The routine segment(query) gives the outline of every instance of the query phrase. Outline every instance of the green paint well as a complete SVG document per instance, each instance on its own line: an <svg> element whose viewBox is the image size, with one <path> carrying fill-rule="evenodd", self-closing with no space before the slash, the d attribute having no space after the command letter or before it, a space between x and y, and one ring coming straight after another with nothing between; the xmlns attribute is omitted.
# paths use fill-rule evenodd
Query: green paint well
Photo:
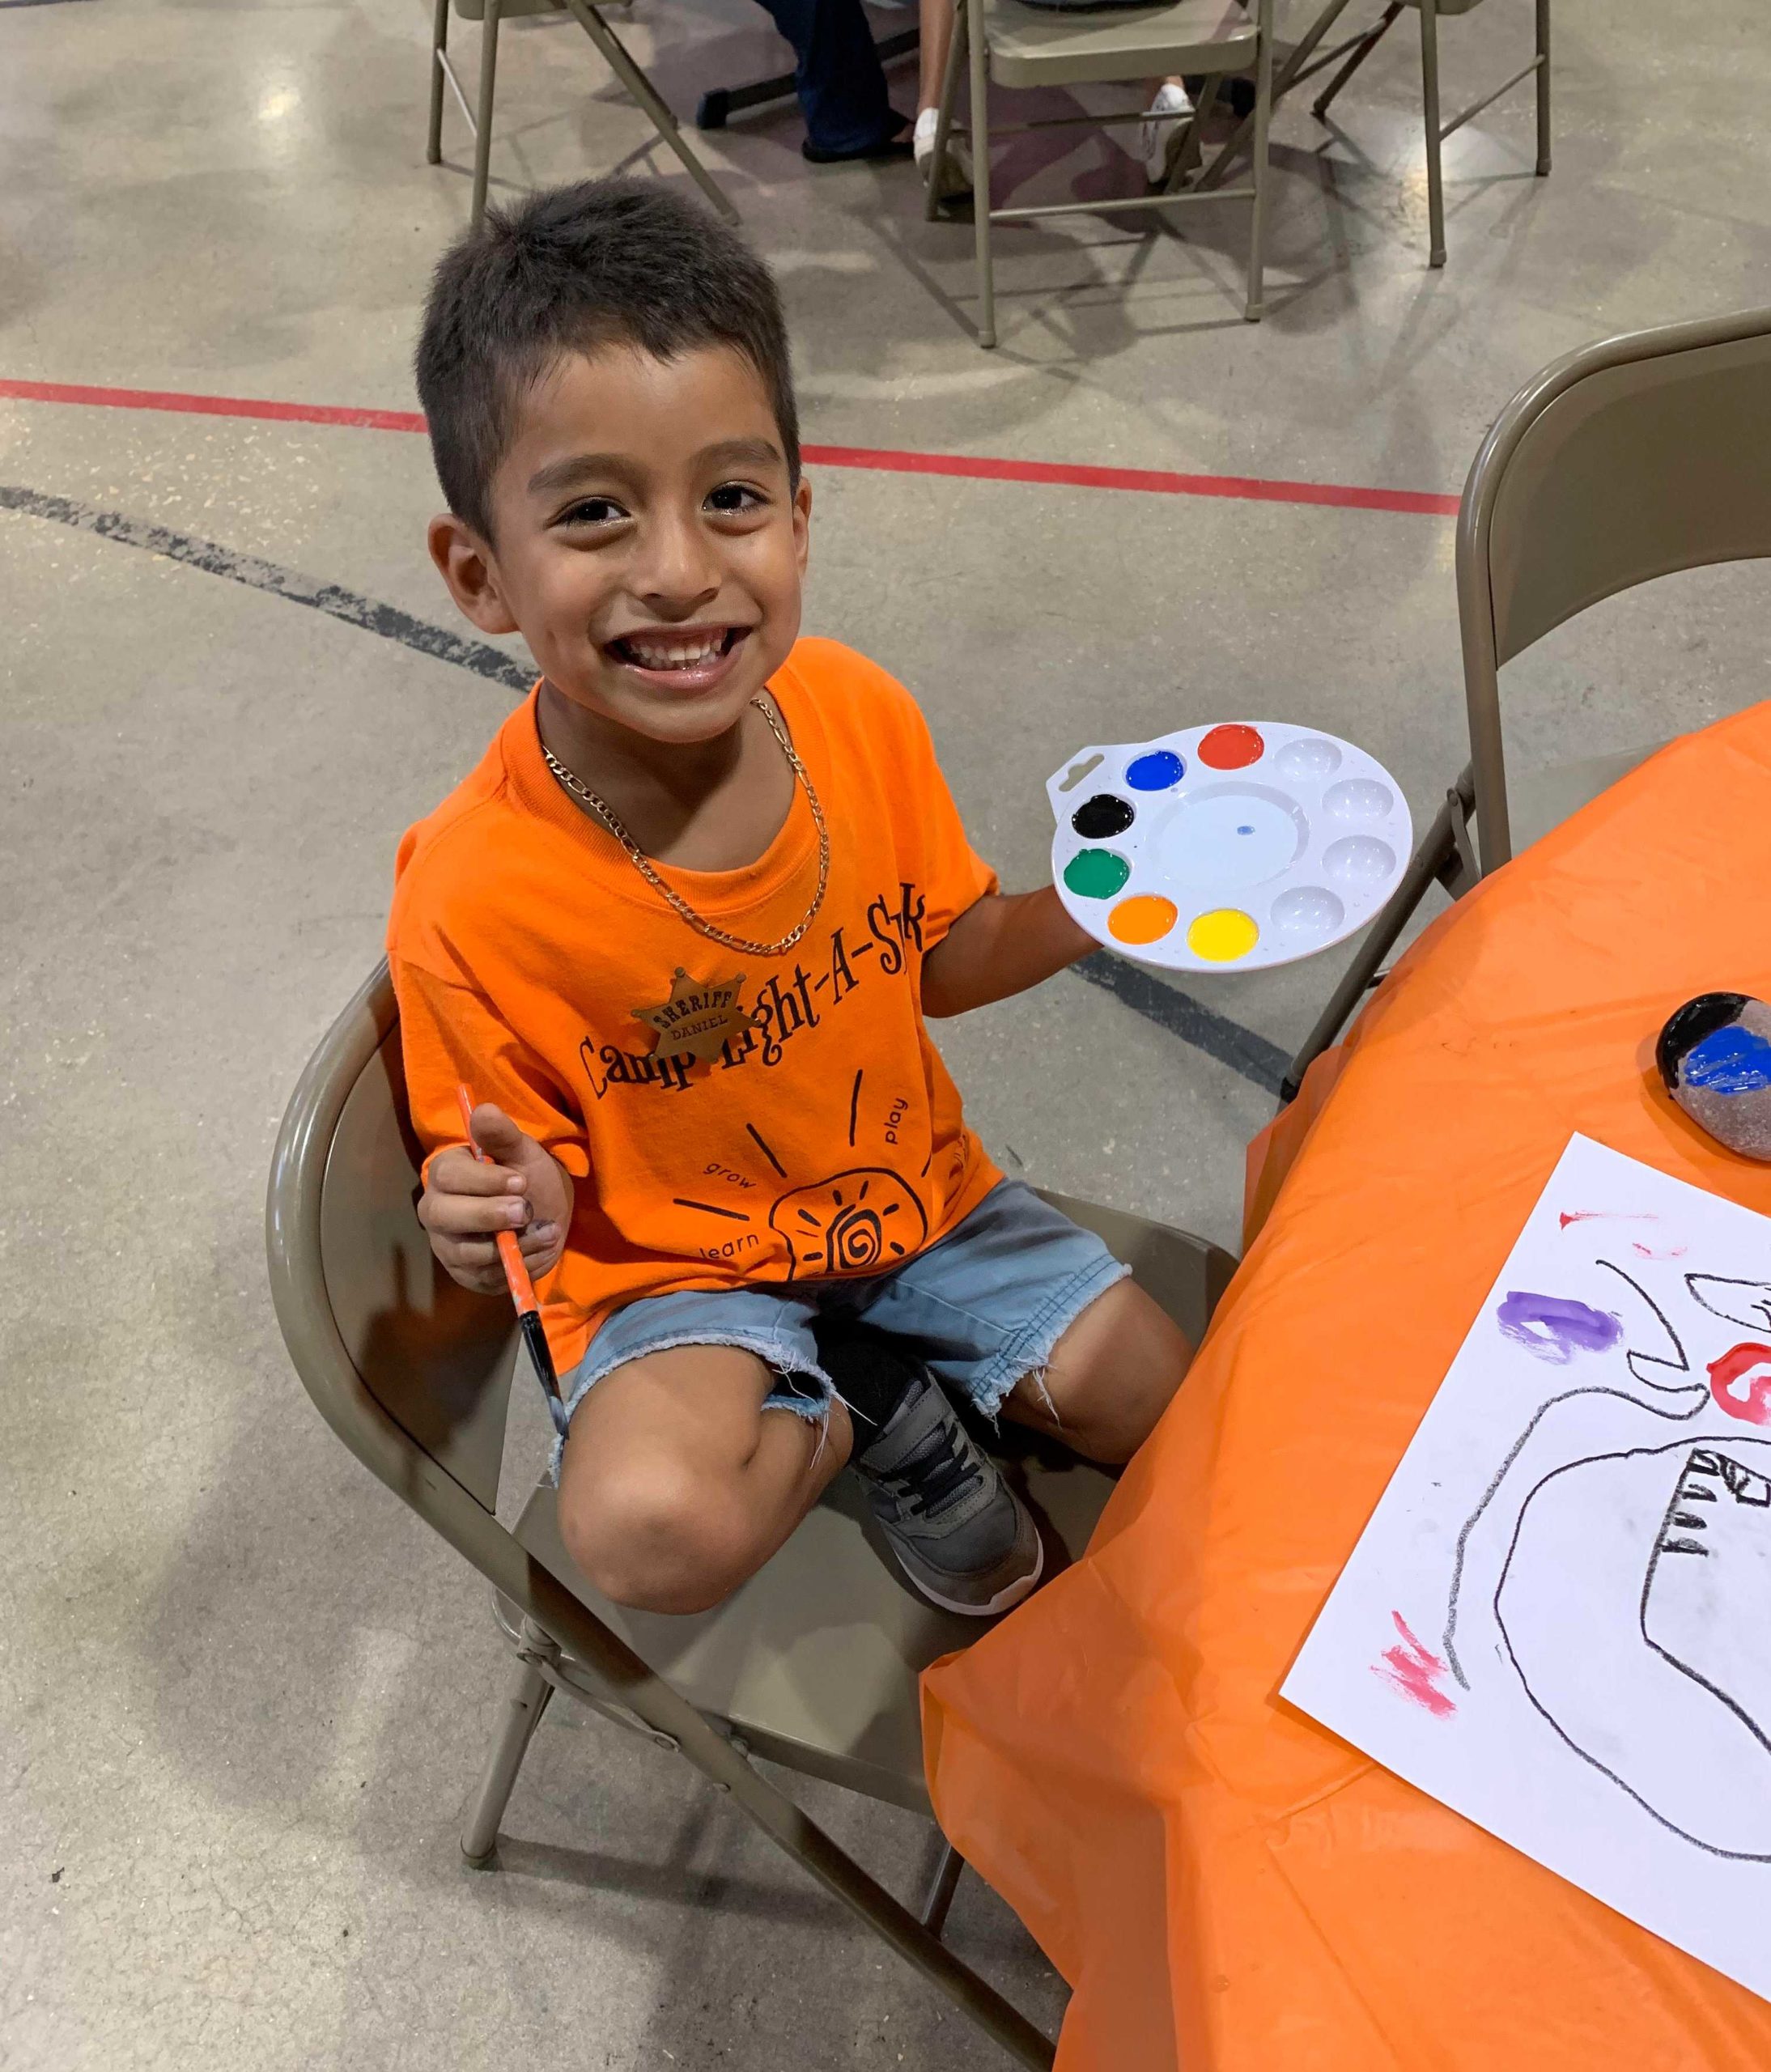
<svg viewBox="0 0 1771 2072"><path fill-rule="evenodd" d="M1125 885L1131 873L1131 866L1124 857L1106 849L1089 848L1077 852L1064 870L1064 881L1068 889L1081 897L1099 899L1112 896Z"/></svg>

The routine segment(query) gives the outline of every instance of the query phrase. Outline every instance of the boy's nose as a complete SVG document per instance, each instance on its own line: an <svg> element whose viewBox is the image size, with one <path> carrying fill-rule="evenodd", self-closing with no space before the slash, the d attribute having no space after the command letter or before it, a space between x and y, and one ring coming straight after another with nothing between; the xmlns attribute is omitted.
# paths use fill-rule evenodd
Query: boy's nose
<svg viewBox="0 0 1771 2072"><path fill-rule="evenodd" d="M713 546L699 526L677 517L662 519L647 530L639 563L634 572L635 592L651 604L683 609L718 592L723 572Z"/></svg>

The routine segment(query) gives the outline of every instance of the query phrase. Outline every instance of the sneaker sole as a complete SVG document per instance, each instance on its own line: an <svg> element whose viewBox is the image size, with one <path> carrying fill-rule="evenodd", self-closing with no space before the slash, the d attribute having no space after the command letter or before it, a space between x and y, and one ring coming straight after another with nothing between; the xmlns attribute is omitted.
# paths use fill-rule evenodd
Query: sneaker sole
<svg viewBox="0 0 1771 2072"><path fill-rule="evenodd" d="M1043 1540L1035 1533L1036 1559L1030 1574L1014 1581L984 1604L962 1603L945 1597L911 1567L895 1543L888 1539L894 1560L919 1594L939 1608L958 1616L979 1618L994 1616L1013 1608L1033 1592L1043 1577L1045 1555Z"/></svg>

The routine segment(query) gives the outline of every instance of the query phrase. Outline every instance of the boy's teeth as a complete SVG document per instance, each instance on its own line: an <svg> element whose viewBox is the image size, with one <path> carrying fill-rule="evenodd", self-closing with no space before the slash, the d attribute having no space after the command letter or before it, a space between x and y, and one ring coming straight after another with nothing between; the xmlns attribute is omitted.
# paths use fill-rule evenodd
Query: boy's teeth
<svg viewBox="0 0 1771 2072"><path fill-rule="evenodd" d="M718 654L723 644L724 635L705 637L691 646L675 645L662 646L629 638L626 643L643 667L663 669L691 667Z"/></svg>

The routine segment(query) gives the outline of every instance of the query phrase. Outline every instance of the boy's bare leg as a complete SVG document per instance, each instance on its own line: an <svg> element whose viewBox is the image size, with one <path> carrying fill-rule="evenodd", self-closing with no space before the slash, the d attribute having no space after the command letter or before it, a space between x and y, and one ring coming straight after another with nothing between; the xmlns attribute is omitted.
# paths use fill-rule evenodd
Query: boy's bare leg
<svg viewBox="0 0 1771 2072"><path fill-rule="evenodd" d="M1021 1377L1003 1407L1007 1416L1051 1434L1087 1458L1111 1464L1128 1461L1152 1430L1183 1378L1194 1351L1184 1335L1153 1299L1128 1279L1118 1282L1089 1306L1060 1337L1043 1371Z"/></svg>
<svg viewBox="0 0 1771 2072"><path fill-rule="evenodd" d="M614 1370L591 1389L573 1417L559 1484L559 1518L565 1546L588 1579L609 1598L635 1609L681 1614L706 1611L723 1600L783 1544L849 1457L853 1434L844 1405L834 1400L828 1426L762 1406L775 1379L762 1361L739 1348L677 1348L643 1356Z"/></svg>

